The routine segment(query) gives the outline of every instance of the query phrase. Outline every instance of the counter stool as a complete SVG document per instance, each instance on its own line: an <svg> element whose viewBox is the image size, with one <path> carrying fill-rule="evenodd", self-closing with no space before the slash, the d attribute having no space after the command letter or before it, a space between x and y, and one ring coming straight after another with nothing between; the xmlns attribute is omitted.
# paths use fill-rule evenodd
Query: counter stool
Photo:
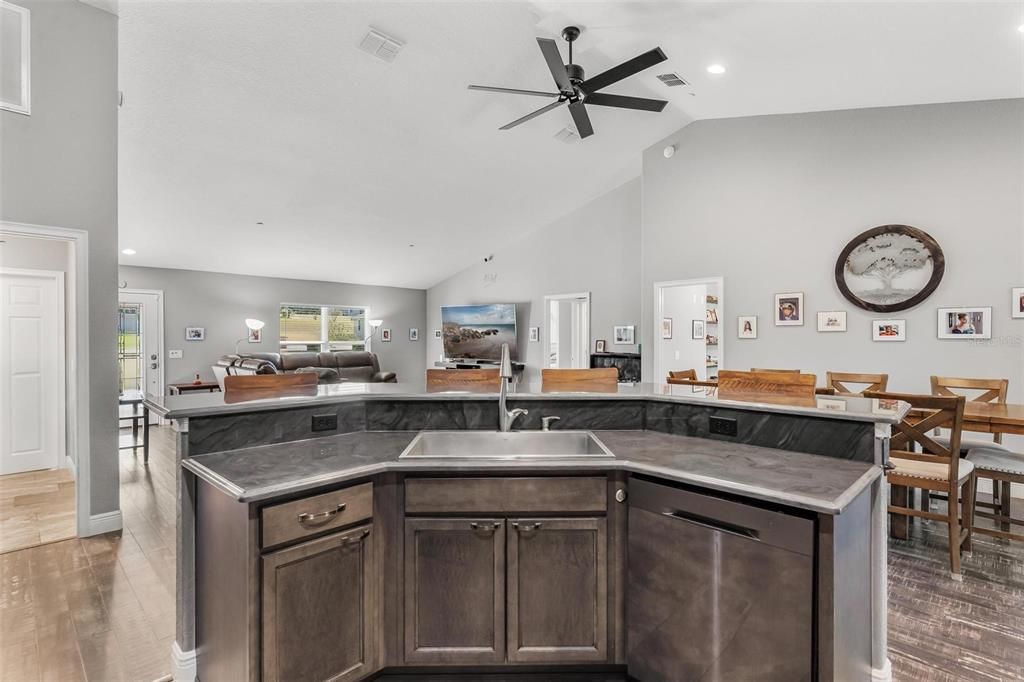
<svg viewBox="0 0 1024 682"><path fill-rule="evenodd" d="M974 532L1009 540L1024 541L1024 534L1013 532L1013 525L1024 526L1024 519L1014 519L1011 515L1011 483L1024 483L1024 454L1013 453L997 447L984 446L974 448L967 454L966 459L974 464L974 477L991 479L993 491L1000 485L1001 493L997 496L993 494L994 504L978 503L980 506L993 508L993 512L975 511L975 515L992 519L997 522L999 529L973 527Z"/></svg>

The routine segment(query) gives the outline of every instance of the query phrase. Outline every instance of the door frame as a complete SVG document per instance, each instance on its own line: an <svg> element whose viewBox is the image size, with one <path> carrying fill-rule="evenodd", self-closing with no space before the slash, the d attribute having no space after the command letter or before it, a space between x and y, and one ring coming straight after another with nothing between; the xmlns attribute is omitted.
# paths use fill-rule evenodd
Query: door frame
<svg viewBox="0 0 1024 682"><path fill-rule="evenodd" d="M580 320L579 334L573 334L573 341L577 342L585 338L585 343L579 347L584 351L580 359L583 363L582 368L588 368L591 344L591 310L592 304L590 291L585 292L547 295L544 296L544 312L543 343L545 347L543 353L543 363L542 367L547 368L550 351L550 317L550 302L563 300L576 301L585 300L587 305L586 314Z"/></svg>
<svg viewBox="0 0 1024 682"><path fill-rule="evenodd" d="M0 235L54 239L70 243L73 252L72 295L65 299L65 305L73 305L74 324L68 329L66 342L74 348L74 370L69 372L65 366L66 392L65 396L66 426L72 437L65 439L75 454L76 522L77 536L84 537L94 534L91 513L91 453L90 449L91 425L88 412L90 383L89 302L88 276L89 236L86 230L0 221ZM118 507L116 527L110 527L109 514L99 515L105 518L97 519L97 533L120 528L120 512Z"/></svg>
<svg viewBox="0 0 1024 682"><path fill-rule="evenodd" d="M718 336L719 370L723 369L725 357L725 335L723 331L725 324L721 320L726 319L725 310L725 300L724 277L720 276L686 279L654 282L654 309L652 329L652 338L655 351L652 360L653 375L652 379L655 384L664 384L666 373L661 369L660 364L661 321L664 316L664 289L682 286L704 285L711 284L717 285L719 293L718 311L719 315L719 332Z"/></svg>
<svg viewBox="0 0 1024 682"><path fill-rule="evenodd" d="M163 396L166 390L166 382L165 363L166 350L164 347L166 344L164 329L164 294L163 290L152 289L130 288L118 288L118 299L122 293L131 294L154 295L157 297L158 318L157 323L158 332L157 332L160 343L159 363L160 363L159 397ZM164 418L159 418L156 423L161 424L165 423Z"/></svg>
<svg viewBox="0 0 1024 682"><path fill-rule="evenodd" d="M57 395L60 411L58 422L58 467L70 468L74 476L76 472L73 460L68 457L67 440L67 430L69 413L67 403L67 385L69 377L66 368L66 342L65 275L64 271L0 267L0 275L10 275L50 280L54 281L56 285L57 301L59 312L57 323L58 360L57 364L59 379L57 383Z"/></svg>

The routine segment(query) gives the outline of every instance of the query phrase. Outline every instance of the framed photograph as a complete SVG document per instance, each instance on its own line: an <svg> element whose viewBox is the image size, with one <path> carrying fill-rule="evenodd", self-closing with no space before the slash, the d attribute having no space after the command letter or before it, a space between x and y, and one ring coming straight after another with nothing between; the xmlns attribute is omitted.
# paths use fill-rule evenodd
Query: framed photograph
<svg viewBox="0 0 1024 682"><path fill-rule="evenodd" d="M262 329L248 329L248 343L261 343L262 339Z"/></svg>
<svg viewBox="0 0 1024 682"><path fill-rule="evenodd" d="M992 307L960 307L958 308L938 308L937 331L939 339L991 339Z"/></svg>
<svg viewBox="0 0 1024 682"><path fill-rule="evenodd" d="M706 303L708 304L717 305L719 301L718 296L716 295L707 295L706 298Z"/></svg>
<svg viewBox="0 0 1024 682"><path fill-rule="evenodd" d="M1024 287L1016 287L1012 289L1011 304L1012 318L1024 318Z"/></svg>
<svg viewBox="0 0 1024 682"><path fill-rule="evenodd" d="M418 341L419 335L418 328L409 328L409 341Z"/></svg>
<svg viewBox="0 0 1024 682"><path fill-rule="evenodd" d="M710 324L717 324L719 320L717 310L713 308L708 308L706 311L706 316L705 321Z"/></svg>
<svg viewBox="0 0 1024 682"><path fill-rule="evenodd" d="M705 339L705 325L704 321L698 320L692 320L691 327L691 339Z"/></svg>
<svg viewBox="0 0 1024 682"><path fill-rule="evenodd" d="M595 353L606 353L606 340L602 339L595 340Z"/></svg>
<svg viewBox="0 0 1024 682"><path fill-rule="evenodd" d="M796 292L792 293L783 293L775 295L775 326L802 326L804 322L803 312L804 296L802 292Z"/></svg>
<svg viewBox="0 0 1024 682"><path fill-rule="evenodd" d="M614 326L614 343L617 345L630 345L635 343L634 326L631 325L627 326Z"/></svg>
<svg viewBox="0 0 1024 682"><path fill-rule="evenodd" d="M882 319L872 321L872 337L873 341L906 341L906 320Z"/></svg>
<svg viewBox="0 0 1024 682"><path fill-rule="evenodd" d="M442 331L439 329L435 330L434 331L434 338L437 339L441 339L442 337Z"/></svg>
<svg viewBox="0 0 1024 682"><path fill-rule="evenodd" d="M881 226L865 231L849 242L838 257L834 271L835 280L840 291L849 301L861 308L880 313L893 313L911 308L924 301L936 288L942 279L945 265L943 252L936 240L922 230L907 225L892 224Z"/></svg>
<svg viewBox="0 0 1024 682"><path fill-rule="evenodd" d="M757 339L757 316L739 316L737 319L737 337L741 339Z"/></svg>
<svg viewBox="0 0 1024 682"><path fill-rule="evenodd" d="M21 6L0 0L0 24L3 28L4 48L3 55L5 63L3 77L0 81L0 109L26 115L31 115L31 86L30 10Z"/></svg>
<svg viewBox="0 0 1024 682"><path fill-rule="evenodd" d="M185 341L201 341L205 340L205 327L185 327Z"/></svg>
<svg viewBox="0 0 1024 682"><path fill-rule="evenodd" d="M826 311L817 313L817 332L847 332L847 313L844 311Z"/></svg>
<svg viewBox="0 0 1024 682"><path fill-rule="evenodd" d="M661 326L661 338L668 340L673 338L673 322L672 318L666 317L662 319Z"/></svg>
<svg viewBox="0 0 1024 682"><path fill-rule="evenodd" d="M381 342L391 342L391 330L382 328L381 331Z"/></svg>
<svg viewBox="0 0 1024 682"><path fill-rule="evenodd" d="M540 337L540 328L535 326L529 328L529 342L538 342Z"/></svg>

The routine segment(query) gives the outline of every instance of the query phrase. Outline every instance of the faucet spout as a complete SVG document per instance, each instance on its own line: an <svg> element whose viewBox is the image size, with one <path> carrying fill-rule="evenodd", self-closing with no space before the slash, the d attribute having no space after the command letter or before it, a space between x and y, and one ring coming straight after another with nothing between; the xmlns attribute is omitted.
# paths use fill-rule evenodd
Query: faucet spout
<svg viewBox="0 0 1024 682"><path fill-rule="evenodd" d="M507 396L509 381L513 378L509 347L506 342L502 347L501 360L499 372L500 380L499 403L498 407L499 417L499 430L502 432L507 432L511 430L512 425L517 417L529 413L524 409L514 409L510 411L507 408Z"/></svg>
<svg viewBox="0 0 1024 682"><path fill-rule="evenodd" d="M503 342L501 350L501 356L499 372L500 377L504 379L513 379L509 345Z"/></svg>

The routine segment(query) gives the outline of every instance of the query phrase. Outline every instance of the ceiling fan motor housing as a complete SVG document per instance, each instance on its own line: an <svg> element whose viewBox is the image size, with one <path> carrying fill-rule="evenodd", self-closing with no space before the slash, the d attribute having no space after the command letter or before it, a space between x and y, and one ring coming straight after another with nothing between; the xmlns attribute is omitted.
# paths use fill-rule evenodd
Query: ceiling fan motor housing
<svg viewBox="0 0 1024 682"><path fill-rule="evenodd" d="M581 66L574 64L567 64L565 68L570 81L575 85L577 85L585 80L585 74L584 70Z"/></svg>

